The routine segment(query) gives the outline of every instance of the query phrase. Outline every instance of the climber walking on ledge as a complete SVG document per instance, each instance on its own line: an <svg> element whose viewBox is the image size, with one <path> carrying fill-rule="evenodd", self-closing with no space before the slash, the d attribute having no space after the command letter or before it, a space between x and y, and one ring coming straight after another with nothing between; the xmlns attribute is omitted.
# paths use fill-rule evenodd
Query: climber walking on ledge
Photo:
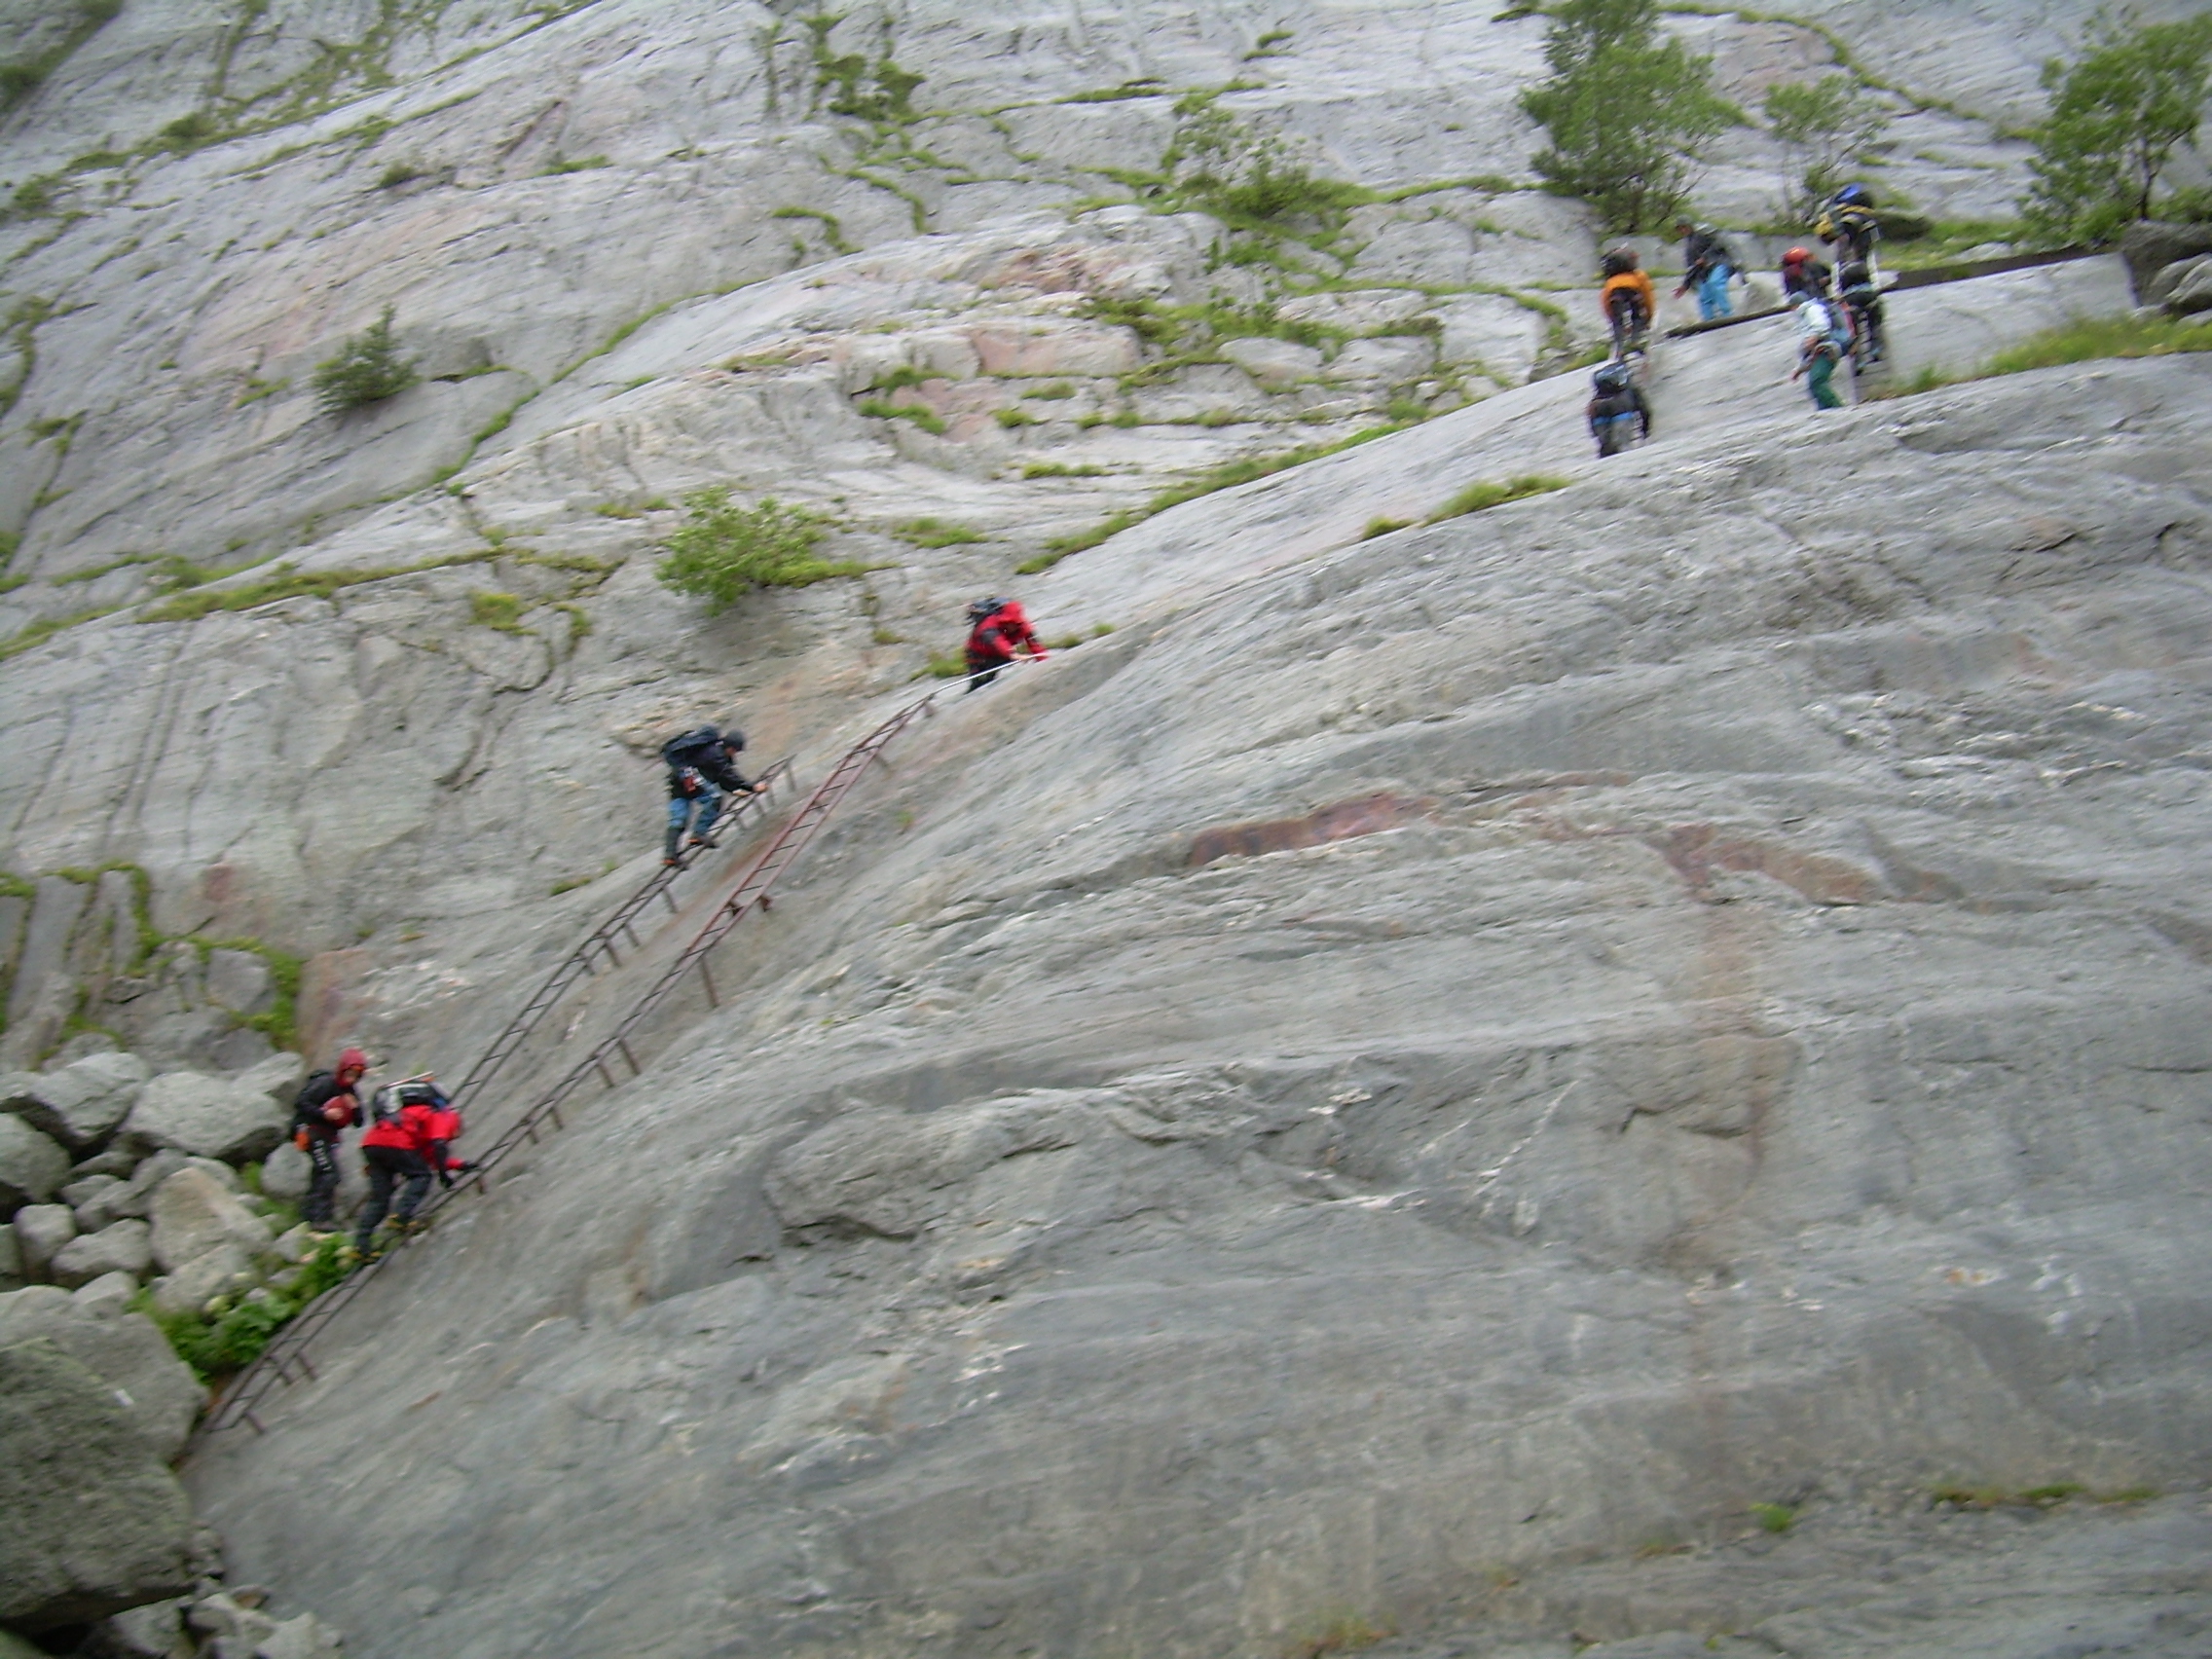
<svg viewBox="0 0 2212 1659"><path fill-rule="evenodd" d="M743 734L734 727L725 732L711 724L673 737L662 747L661 756L669 770L669 802L663 865L677 866L687 830L691 846L713 846L711 835L728 793L756 794L759 789L736 771L733 757L746 747Z"/></svg>
<svg viewBox="0 0 2212 1659"><path fill-rule="evenodd" d="M969 606L968 616L971 628L965 653L970 692L994 681L997 671L1023 653L1040 661L1050 654L1034 633L1019 602L991 596Z"/></svg>

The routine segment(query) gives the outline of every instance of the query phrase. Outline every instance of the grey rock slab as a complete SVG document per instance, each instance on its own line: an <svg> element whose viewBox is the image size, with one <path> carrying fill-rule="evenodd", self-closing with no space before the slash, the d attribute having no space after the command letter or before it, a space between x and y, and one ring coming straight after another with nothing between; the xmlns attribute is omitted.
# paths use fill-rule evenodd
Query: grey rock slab
<svg viewBox="0 0 2212 1659"><path fill-rule="evenodd" d="M107 1382L157 1456L166 1462L178 1455L205 1398L205 1390L150 1318L87 1296L92 1285L71 1294L50 1286L32 1286L0 1299L0 1346L35 1340L48 1341Z"/></svg>
<svg viewBox="0 0 2212 1659"><path fill-rule="evenodd" d="M46 876L37 881L24 941L9 987L6 1035L0 1038L0 1064L25 1065L34 1061L45 1045L56 993L74 996L67 969L71 934L92 892L89 885L57 876Z"/></svg>
<svg viewBox="0 0 2212 1659"><path fill-rule="evenodd" d="M1437 343L1419 336L1394 336L1349 341L1322 371L1323 378L1333 382L1379 381L1388 385L1401 385L1417 379L1428 372L1437 359Z"/></svg>
<svg viewBox="0 0 2212 1659"><path fill-rule="evenodd" d="M267 1224L203 1169L185 1168L166 1178L154 1193L150 1210L152 1258L167 1272L224 1245L234 1245L249 1253L266 1248L270 1240Z"/></svg>
<svg viewBox="0 0 2212 1659"><path fill-rule="evenodd" d="M109 1383L48 1341L32 1341L0 1347L0 1512L9 1518L0 1531L0 1618L26 1632L96 1620L132 1605L178 1593L188 1586L192 1517L182 1487L149 1448Z"/></svg>
<svg viewBox="0 0 2212 1659"><path fill-rule="evenodd" d="M58 1249L49 1262L47 1275L59 1285L74 1289L108 1274L120 1273L136 1277L144 1275L153 1263L151 1232L145 1221L125 1218L98 1232L80 1235Z"/></svg>
<svg viewBox="0 0 2212 1659"><path fill-rule="evenodd" d="M252 952L218 948L207 953L205 987L209 1000L240 1014L254 1014L266 1011L274 1002L275 986L267 959Z"/></svg>
<svg viewBox="0 0 2212 1659"><path fill-rule="evenodd" d="M1399 1624L1489 1581L1591 1567L1534 1637L1749 1629L1726 1575L1600 1627L1644 1581L1646 1544L1735 1536L1749 1503L1864 1486L1920 1514L1936 1482L2201 1483L2212 1409L2199 1363L2205 958L2201 655L2212 532L2199 499L2212 366L2187 356L2039 370L1812 419L1746 383L1788 358L1754 324L1662 365L1659 388L1721 380L1706 422L1604 466L1573 459L1583 387L1549 383L1156 518L1035 584L1062 616L1091 583L1135 621L948 707L821 843L748 950L666 1018L649 1076L595 1098L363 1288L269 1430L211 1442L191 1476L240 1563L393 1654L421 1633L377 1630L418 1526L458 1542L438 1636L452 1650L590 1652L691 1634L684 1608L748 1596L764 1650L910 1653L925 1618L950 1652L1281 1651L1334 1606ZM1460 483L1556 466L1567 489L1363 542L1366 518L1426 511ZM1135 1581L1165 1610L1102 1634L1087 1606L1126 1606ZM651 1500L669 1533L648 1541L594 1520ZM1807 1522L1801 1586L1850 1553ZM1052 1128L1047 1142L983 1130L1015 1109ZM529 1529L527 1571L498 1540Z"/></svg>
<svg viewBox="0 0 2212 1659"><path fill-rule="evenodd" d="M11 1228L18 1244L19 1260L24 1276L45 1279L55 1255L78 1235L75 1213L66 1204L31 1204L18 1209L12 1219Z"/></svg>
<svg viewBox="0 0 2212 1659"><path fill-rule="evenodd" d="M1245 371L1264 387L1279 387L1318 376L1324 362L1320 350L1292 342L1266 338L1238 338L1222 343L1220 354Z"/></svg>
<svg viewBox="0 0 2212 1659"><path fill-rule="evenodd" d="M69 1172L69 1156L59 1144L35 1130L14 1114L0 1114L0 1214L11 1214L26 1202L42 1202L57 1191Z"/></svg>
<svg viewBox="0 0 2212 1659"><path fill-rule="evenodd" d="M145 1085L121 1132L140 1143L237 1163L264 1156L280 1141L290 1115L263 1090L229 1080L186 1072L160 1075Z"/></svg>

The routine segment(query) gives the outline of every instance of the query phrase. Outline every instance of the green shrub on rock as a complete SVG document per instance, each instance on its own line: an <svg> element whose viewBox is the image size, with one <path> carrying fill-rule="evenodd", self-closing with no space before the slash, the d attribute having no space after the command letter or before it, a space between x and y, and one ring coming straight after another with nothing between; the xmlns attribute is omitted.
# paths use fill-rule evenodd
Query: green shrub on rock
<svg viewBox="0 0 2212 1659"><path fill-rule="evenodd" d="M349 340L338 353L317 365L313 378L317 396L326 413L338 415L390 397L416 385L421 377L413 363L401 358L392 336L393 310L388 306L373 326Z"/></svg>
<svg viewBox="0 0 2212 1659"><path fill-rule="evenodd" d="M707 600L711 611L723 608L754 587L805 585L830 578L863 573L866 568L859 563L827 561L815 556L814 548L830 528L818 515L766 498L751 507L732 504L727 489L713 487L685 497L686 522L670 538L654 572L664 587Z"/></svg>

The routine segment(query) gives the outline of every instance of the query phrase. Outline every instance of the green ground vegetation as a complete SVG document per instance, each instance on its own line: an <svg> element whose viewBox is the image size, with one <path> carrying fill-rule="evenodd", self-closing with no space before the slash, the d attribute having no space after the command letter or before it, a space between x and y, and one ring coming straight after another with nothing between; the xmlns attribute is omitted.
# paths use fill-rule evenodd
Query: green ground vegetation
<svg viewBox="0 0 2212 1659"><path fill-rule="evenodd" d="M932 548L979 543L988 539L984 534L970 527L931 517L925 517L901 522L892 528L893 535L918 547Z"/></svg>
<svg viewBox="0 0 2212 1659"><path fill-rule="evenodd" d="M142 1292L130 1305L150 1317L163 1331L174 1350L204 1382L217 1382L243 1369L261 1354L278 1329L317 1297L346 1277L350 1270L342 1258L343 1240L333 1237L323 1240L299 1270L299 1275L287 1290L239 1298L218 1297L204 1311L177 1314L162 1313L152 1307L150 1294Z"/></svg>
<svg viewBox="0 0 2212 1659"><path fill-rule="evenodd" d="M1209 494L1245 484L1401 430L1396 424L1366 428L1335 443L1306 446L1270 456L1248 457L1212 469L1157 493L1143 506L1116 512L1088 528L1046 540L1040 553L1016 566L1016 573L1031 574L1047 570L1068 555L1099 545L1109 537L1169 508Z"/></svg>
<svg viewBox="0 0 2212 1659"><path fill-rule="evenodd" d="M1442 504L1426 521L1431 524L1541 494L1566 488L1572 480L1549 475L1527 474L1500 481L1483 481L1466 486Z"/></svg>
<svg viewBox="0 0 2212 1659"><path fill-rule="evenodd" d="M2074 363L2110 358L2136 358L2212 350L2212 313L2183 318L2133 315L2085 319L2031 337L1994 355L1974 371L1950 375L1932 368L1872 393L1868 400L1879 401L1928 392L1949 385Z"/></svg>
<svg viewBox="0 0 2212 1659"><path fill-rule="evenodd" d="M831 527L818 514L766 498L748 507L733 502L727 489L717 486L684 497L685 522L671 536L654 572L665 587L706 600L711 612L721 609L756 587L807 585L822 580L866 573L866 565L818 558L814 549Z"/></svg>

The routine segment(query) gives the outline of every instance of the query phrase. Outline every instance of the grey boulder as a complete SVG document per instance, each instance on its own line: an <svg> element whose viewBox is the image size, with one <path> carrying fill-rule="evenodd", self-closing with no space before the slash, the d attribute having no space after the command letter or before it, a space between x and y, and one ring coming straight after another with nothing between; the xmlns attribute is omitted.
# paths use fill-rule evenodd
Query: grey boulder
<svg viewBox="0 0 2212 1659"><path fill-rule="evenodd" d="M2167 312L2175 315L2193 315L2212 309L2212 255L2194 263L2174 284L2163 303Z"/></svg>
<svg viewBox="0 0 2212 1659"><path fill-rule="evenodd" d="M187 1156L171 1149L166 1149L137 1163L121 1187L105 1188L78 1205L78 1222L81 1231L95 1232L123 1217L145 1217L150 1209L153 1194L167 1177L188 1166Z"/></svg>
<svg viewBox="0 0 2212 1659"><path fill-rule="evenodd" d="M251 1255L235 1243L226 1243L184 1264L171 1272L153 1281L149 1288L154 1309L165 1316L202 1312L212 1298L249 1287L254 1281Z"/></svg>
<svg viewBox="0 0 2212 1659"><path fill-rule="evenodd" d="M189 1368L175 1354L157 1326L142 1314L85 1307L79 1298L51 1286L32 1286L0 1299L0 1348L44 1340L97 1376L112 1388L142 1438L162 1461L176 1456L205 1400L205 1390Z"/></svg>
<svg viewBox="0 0 2212 1659"><path fill-rule="evenodd" d="M308 1155L287 1140L269 1154L262 1166L261 1190L269 1198L295 1202L305 1197L313 1169Z"/></svg>
<svg viewBox="0 0 2212 1659"><path fill-rule="evenodd" d="M212 1659L339 1659L342 1650L341 1638L309 1612L279 1623L258 1608L242 1606L229 1595L219 1593L192 1605L185 1617L193 1632L212 1639L207 1650Z"/></svg>
<svg viewBox="0 0 2212 1659"><path fill-rule="evenodd" d="M2153 296L2153 285L2173 264L2212 251L2212 223L2185 224L2140 222L2130 227L2122 238L2121 252L2137 296L2146 304L2160 303Z"/></svg>
<svg viewBox="0 0 2212 1659"><path fill-rule="evenodd" d="M78 1235L74 1213L64 1204L31 1204L18 1210L11 1224L18 1248L21 1272L28 1278L45 1278L53 1258Z"/></svg>
<svg viewBox="0 0 2212 1659"><path fill-rule="evenodd" d="M56 1192L69 1173L70 1161L65 1150L13 1114L0 1115L0 1213L12 1214L25 1203L43 1202Z"/></svg>
<svg viewBox="0 0 2212 1659"><path fill-rule="evenodd" d="M95 1630L87 1646L99 1659L189 1659L195 1650L184 1625L184 1603L175 1599L166 1599L130 1608L110 1617Z"/></svg>
<svg viewBox="0 0 2212 1659"><path fill-rule="evenodd" d="M139 1279L131 1273L118 1271L106 1273L75 1288L71 1293L72 1304L81 1310L104 1316L111 1316L128 1310L129 1304L140 1289Z"/></svg>
<svg viewBox="0 0 2212 1659"><path fill-rule="evenodd" d="M112 1273L144 1275L153 1261L149 1228L145 1221L126 1218L97 1233L77 1235L55 1254L49 1266L49 1276L58 1285L74 1289Z"/></svg>
<svg viewBox="0 0 2212 1659"><path fill-rule="evenodd" d="M137 1141L235 1163L263 1157L280 1142L289 1116L267 1092L233 1081L188 1072L174 1072L149 1081L124 1126L124 1132Z"/></svg>
<svg viewBox="0 0 2212 1659"><path fill-rule="evenodd" d="M189 1502L175 1477L152 1451L113 1385L50 1342L35 1341L0 1348L0 1619L28 1633L91 1621L187 1589L193 1525Z"/></svg>
<svg viewBox="0 0 2212 1659"><path fill-rule="evenodd" d="M91 1054L51 1074L14 1073L0 1080L0 1110L20 1117L33 1127L82 1154L105 1139L128 1117L153 1069L135 1055L112 1051Z"/></svg>
<svg viewBox="0 0 2212 1659"><path fill-rule="evenodd" d="M261 1219L203 1169L185 1168L169 1176L155 1193L151 1208L151 1246L153 1259L166 1273L225 1246L235 1246L249 1255L268 1249L271 1233Z"/></svg>

